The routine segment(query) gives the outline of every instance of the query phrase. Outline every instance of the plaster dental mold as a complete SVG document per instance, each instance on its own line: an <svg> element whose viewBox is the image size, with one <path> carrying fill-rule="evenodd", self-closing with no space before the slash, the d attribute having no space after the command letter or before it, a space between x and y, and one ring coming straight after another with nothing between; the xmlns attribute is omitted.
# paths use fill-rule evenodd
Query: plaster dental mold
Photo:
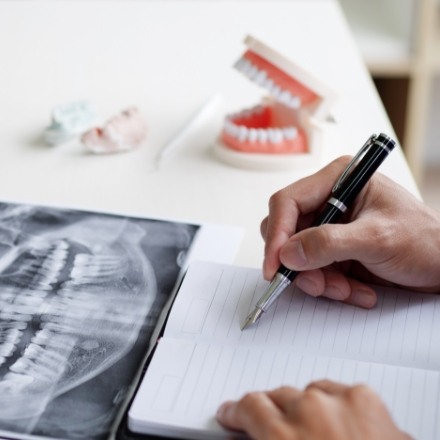
<svg viewBox="0 0 440 440"><path fill-rule="evenodd" d="M303 69L253 37L249 36L245 40L248 49L234 65L236 69L269 93L258 105L226 116L215 150L216 154L223 160L232 165L258 169L286 169L302 163L306 160L316 159L322 145L322 137L331 107L336 99L335 93Z"/></svg>
<svg viewBox="0 0 440 440"><path fill-rule="evenodd" d="M93 126L96 119L96 114L90 102L86 101L77 101L61 105L53 109L52 116L51 125L44 130L44 138L47 143L51 145L58 145L64 143L81 134Z"/></svg>
<svg viewBox="0 0 440 440"><path fill-rule="evenodd" d="M147 133L147 127L137 108L133 107L123 111L106 122L103 127L96 127L91 129L82 135L81 140L89 152L97 154L103 154L123 152L132 150L137 148L145 142Z"/></svg>

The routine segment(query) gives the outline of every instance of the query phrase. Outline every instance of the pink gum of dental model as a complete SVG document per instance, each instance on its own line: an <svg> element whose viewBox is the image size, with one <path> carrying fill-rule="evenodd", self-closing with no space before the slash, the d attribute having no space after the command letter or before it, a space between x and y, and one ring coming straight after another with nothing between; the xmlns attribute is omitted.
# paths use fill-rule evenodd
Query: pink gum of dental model
<svg viewBox="0 0 440 440"><path fill-rule="evenodd" d="M291 125L283 125L282 120L283 113L280 114L280 106L275 103L272 105L262 105L228 117L225 126L220 135L222 142L231 149L241 152L252 153L268 153L272 154L303 153L308 151L307 140L306 134L303 130ZM238 135L232 135L229 126L234 125ZM282 134L290 132L294 132L294 135L287 138Z"/></svg>
<svg viewBox="0 0 440 440"><path fill-rule="evenodd" d="M220 134L220 138L224 145L239 152L277 154L307 153L309 149L307 135L298 122L298 108L306 106L312 106L320 98L317 94L270 62L251 50L247 50L242 57L255 69L266 76L285 98L280 100L280 96L272 96L270 100L260 105L229 116L226 119L224 127Z"/></svg>
<svg viewBox="0 0 440 440"><path fill-rule="evenodd" d="M102 128L98 127L91 129L82 135L81 140L87 150L93 153L100 154L114 153L128 151L132 150L138 147L145 141L147 132L146 125L141 116L137 108L132 107L123 111L109 120Z"/></svg>
<svg viewBox="0 0 440 440"><path fill-rule="evenodd" d="M246 59L261 70L265 71L270 79L283 90L289 91L292 95L300 98L302 106L310 104L319 97L311 90L303 85L291 76L287 74L277 67L262 57L250 50L247 50L243 56Z"/></svg>

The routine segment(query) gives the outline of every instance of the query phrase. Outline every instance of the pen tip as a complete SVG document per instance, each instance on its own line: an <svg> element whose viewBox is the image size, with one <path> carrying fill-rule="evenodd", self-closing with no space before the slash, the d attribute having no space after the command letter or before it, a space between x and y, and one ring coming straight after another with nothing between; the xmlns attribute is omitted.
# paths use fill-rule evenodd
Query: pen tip
<svg viewBox="0 0 440 440"><path fill-rule="evenodd" d="M264 312L259 308L255 308L247 317L243 324L242 323L241 329L242 331L247 328L256 323L262 314Z"/></svg>

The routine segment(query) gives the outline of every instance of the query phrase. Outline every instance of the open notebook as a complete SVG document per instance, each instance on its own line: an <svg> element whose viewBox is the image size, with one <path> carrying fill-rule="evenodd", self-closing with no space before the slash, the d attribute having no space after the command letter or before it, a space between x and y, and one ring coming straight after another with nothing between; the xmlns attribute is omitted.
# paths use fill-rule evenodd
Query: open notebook
<svg viewBox="0 0 440 440"><path fill-rule="evenodd" d="M128 426L134 432L193 438L226 438L230 434L219 426L213 417L218 407L225 400L238 398L248 391L268 389L285 384L302 388L312 380L326 378L348 383L367 383L381 395L400 428L423 440L439 438L440 432L440 296L380 288L378 306L369 311L329 300L312 298L293 288L286 291L254 327L241 332L240 325L266 286L259 270L197 261L191 265L184 280L153 358L129 412Z"/></svg>

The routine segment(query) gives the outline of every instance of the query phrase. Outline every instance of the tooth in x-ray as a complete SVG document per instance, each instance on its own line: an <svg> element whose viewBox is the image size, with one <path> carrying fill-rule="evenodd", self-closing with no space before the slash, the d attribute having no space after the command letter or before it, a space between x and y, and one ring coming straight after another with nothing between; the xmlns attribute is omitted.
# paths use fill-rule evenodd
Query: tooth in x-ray
<svg viewBox="0 0 440 440"><path fill-rule="evenodd" d="M0 428L27 432L31 432L50 401L56 397L98 375L123 357L132 348L157 296L156 277L150 259L139 245L149 231L130 219L116 216L92 215L78 211L60 210L22 205L0 204ZM170 239L168 233L158 238L155 234L150 239L158 245ZM188 248L192 238L181 234L171 240L187 241L181 247Z"/></svg>

